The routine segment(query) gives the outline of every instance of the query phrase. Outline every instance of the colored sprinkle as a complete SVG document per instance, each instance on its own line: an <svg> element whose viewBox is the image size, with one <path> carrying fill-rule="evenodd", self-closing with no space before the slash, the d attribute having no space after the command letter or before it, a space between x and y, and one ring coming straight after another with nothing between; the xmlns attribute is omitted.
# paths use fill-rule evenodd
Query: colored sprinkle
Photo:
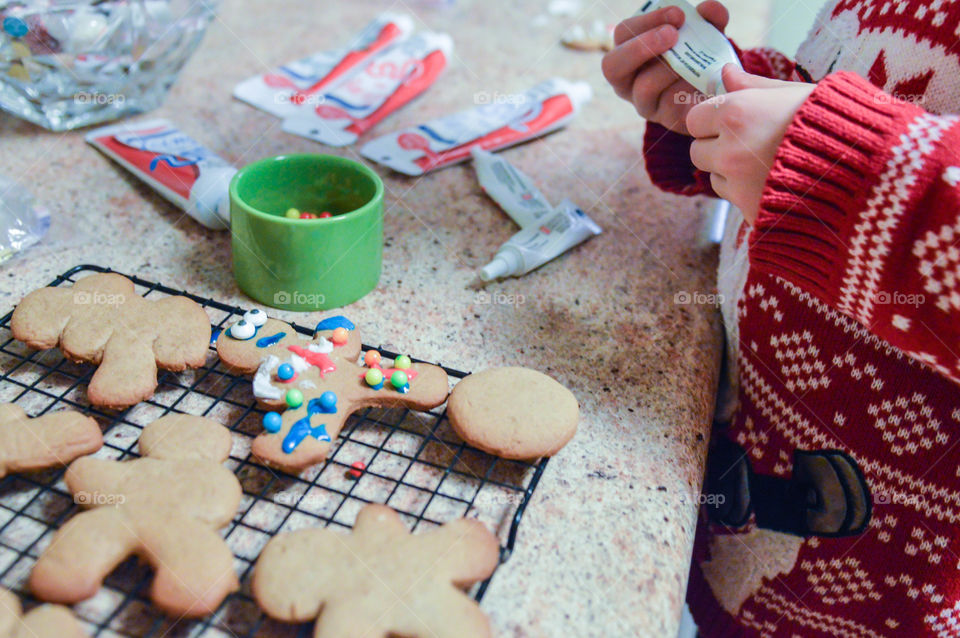
<svg viewBox="0 0 960 638"><path fill-rule="evenodd" d="M346 473L347 478L355 480L359 479L362 475L366 468L365 463L361 461L357 461L351 464L351 468Z"/></svg>
<svg viewBox="0 0 960 638"><path fill-rule="evenodd" d="M405 370L410 368L412 364L410 357L406 355L400 355L395 359L394 363L394 367L401 370Z"/></svg>
<svg viewBox="0 0 960 638"><path fill-rule="evenodd" d="M271 346L276 344L282 340L286 336L284 332L278 332L271 336L265 337L258 339L256 343L257 347L263 348Z"/></svg>
<svg viewBox="0 0 960 638"><path fill-rule="evenodd" d="M22 19L15 17L8 17L3 20L3 28L6 33L15 38L19 38L25 36L29 31L29 27Z"/></svg>
<svg viewBox="0 0 960 638"><path fill-rule="evenodd" d="M296 408L303 404L303 396L301 391L295 388L292 388L286 391L285 400L288 406L292 408Z"/></svg>
<svg viewBox="0 0 960 638"><path fill-rule="evenodd" d="M372 368L366 371L365 378L366 383L371 387L379 389L383 386L384 376L383 374L378 368Z"/></svg>
<svg viewBox="0 0 960 638"><path fill-rule="evenodd" d="M347 343L349 337L348 332L345 328L341 327L337 327L333 332L331 337L331 341L336 345L343 345Z"/></svg>
<svg viewBox="0 0 960 638"><path fill-rule="evenodd" d="M299 219L316 219L319 217L315 214L310 212L301 212L299 216Z"/></svg>
<svg viewBox="0 0 960 638"><path fill-rule="evenodd" d="M291 207L285 213L285 217L291 219L300 219L300 212L298 209Z"/></svg>
<svg viewBox="0 0 960 638"><path fill-rule="evenodd" d="M266 431L270 433L276 433L280 431L282 424L282 418L280 414L276 412L267 412L263 418L263 426Z"/></svg>
<svg viewBox="0 0 960 638"><path fill-rule="evenodd" d="M326 211L322 211L318 216L320 218L329 218L333 216L331 212Z"/></svg>
<svg viewBox="0 0 960 638"><path fill-rule="evenodd" d="M376 350L368 350L364 355L364 364L368 367L373 367L379 364L381 360L381 354Z"/></svg>
<svg viewBox="0 0 960 638"><path fill-rule="evenodd" d="M327 413L335 413L337 409L337 395L331 391L324 391L319 398L319 405L322 412ZM310 401L311 405L313 404L313 400Z"/></svg>
<svg viewBox="0 0 960 638"><path fill-rule="evenodd" d="M407 375L405 372L399 370L391 374L390 381L394 388L404 393L405 388L409 388L409 383Z"/></svg>
<svg viewBox="0 0 960 638"><path fill-rule="evenodd" d="M288 363L284 363L279 366L277 370L277 376L280 380L284 381L288 381L293 379L296 373L292 365Z"/></svg>
<svg viewBox="0 0 960 638"><path fill-rule="evenodd" d="M332 330L339 327L343 327L347 330L351 330L355 329L355 325L348 319L341 315L337 315L321 320L316 326L315 331Z"/></svg>

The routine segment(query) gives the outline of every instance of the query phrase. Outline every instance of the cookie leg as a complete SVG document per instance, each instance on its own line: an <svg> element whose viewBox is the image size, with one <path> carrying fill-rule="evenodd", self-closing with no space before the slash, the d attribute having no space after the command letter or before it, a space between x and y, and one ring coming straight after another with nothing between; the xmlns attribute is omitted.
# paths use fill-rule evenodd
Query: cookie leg
<svg viewBox="0 0 960 638"><path fill-rule="evenodd" d="M227 594L238 589L238 579L233 567L233 556L223 539L217 532L191 519L168 520L166 525L150 527L142 532L146 557L156 570L151 592L151 597L155 604L168 613L195 617L204 616L216 610Z"/></svg>
<svg viewBox="0 0 960 638"><path fill-rule="evenodd" d="M84 600L94 595L101 586L104 578L122 561L134 552L139 544L137 537L118 509L104 507L76 514L55 534L50 545L43 553L33 568L30 579L31 590L39 598L47 601L70 604Z"/></svg>
<svg viewBox="0 0 960 638"><path fill-rule="evenodd" d="M88 389L88 396L94 405L120 408L133 405L152 396L157 386L157 366L151 344L139 341L134 338L125 338L115 333L108 341L103 352L101 363L92 377Z"/></svg>

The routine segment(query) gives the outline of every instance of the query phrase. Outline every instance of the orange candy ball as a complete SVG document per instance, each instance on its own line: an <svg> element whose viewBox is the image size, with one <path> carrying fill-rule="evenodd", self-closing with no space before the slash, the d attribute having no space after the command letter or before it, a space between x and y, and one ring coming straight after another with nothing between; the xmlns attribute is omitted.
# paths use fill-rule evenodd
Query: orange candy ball
<svg viewBox="0 0 960 638"><path fill-rule="evenodd" d="M364 355L364 362L367 367L372 367L380 363L381 359L380 353L376 350L368 350Z"/></svg>
<svg viewBox="0 0 960 638"><path fill-rule="evenodd" d="M333 330L331 338L332 342L337 345L342 345L347 343L348 339L348 332L344 327L339 327Z"/></svg>

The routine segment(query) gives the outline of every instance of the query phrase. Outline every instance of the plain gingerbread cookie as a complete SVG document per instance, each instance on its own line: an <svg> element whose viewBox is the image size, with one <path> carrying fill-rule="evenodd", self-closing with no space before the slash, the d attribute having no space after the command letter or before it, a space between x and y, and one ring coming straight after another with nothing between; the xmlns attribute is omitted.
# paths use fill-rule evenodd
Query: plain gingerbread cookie
<svg viewBox="0 0 960 638"><path fill-rule="evenodd" d="M0 407L0 478L11 472L35 471L68 464L78 457L95 452L101 447L103 442L101 431L95 419L74 411L52 412L30 419L21 407L11 403L2 403Z"/></svg>
<svg viewBox="0 0 960 638"><path fill-rule="evenodd" d="M296 473L327 458L333 442L352 413L367 406L391 407L402 406L417 410L426 410L442 404L447 398L449 387L447 373L438 366L410 361L408 356L390 363L374 350L364 352L364 364L358 363L361 347L360 333L349 320L341 316L328 317L318 324L312 339L299 334L287 323L267 317L262 310L249 311L218 338L217 353L230 371L253 375L253 394L261 405L271 410L264 418L264 430L251 445L254 455L273 467ZM368 373L380 378L379 384L370 384ZM395 378L407 383L394 385Z"/></svg>
<svg viewBox="0 0 960 638"><path fill-rule="evenodd" d="M209 418L172 413L145 427L139 442L141 458L126 462L84 457L72 463L65 475L65 481L76 502L88 509L75 515L60 528L33 568L29 584L36 597L52 602L72 604L90 598L99 590L105 577L122 561L136 553L156 570L150 593L155 606L172 615L197 617L212 613L238 585L232 554L218 530L233 520L243 492L236 476L221 464L228 457L232 443L229 430Z"/></svg>
<svg viewBox="0 0 960 638"><path fill-rule="evenodd" d="M465 442L481 450L506 459L527 460L553 455L563 447L575 434L579 418L579 405L573 394L552 378L538 371L521 367L505 367L486 370L465 377L454 388L449 398L447 413L452 427Z"/></svg>
<svg viewBox="0 0 960 638"><path fill-rule="evenodd" d="M87 638L69 609L61 606L47 604L36 607L26 614L22 614L22 608L17 596L7 590L0 588L0 638Z"/></svg>
<svg viewBox="0 0 960 638"><path fill-rule="evenodd" d="M204 365L211 334L209 318L199 304L183 296L166 297L153 302L139 296L130 280L118 274L107 273L87 276L79 280L71 287L46 287L27 294L13 312L10 331L16 339L35 349L59 348L69 360L97 365L87 390L89 400L94 405L112 408L126 408L151 397L157 388L157 367L175 372Z"/></svg>
<svg viewBox="0 0 960 638"><path fill-rule="evenodd" d="M318 527L277 535L266 545L255 566L252 588L257 603L270 617L287 622L306 622L317 619L313 636L317 638L485 638L492 636L489 621L478 605L461 590L492 575L499 561L499 545L496 537L479 521L460 518L423 534L411 535L397 513L385 505L371 504L362 509L349 536Z"/></svg>

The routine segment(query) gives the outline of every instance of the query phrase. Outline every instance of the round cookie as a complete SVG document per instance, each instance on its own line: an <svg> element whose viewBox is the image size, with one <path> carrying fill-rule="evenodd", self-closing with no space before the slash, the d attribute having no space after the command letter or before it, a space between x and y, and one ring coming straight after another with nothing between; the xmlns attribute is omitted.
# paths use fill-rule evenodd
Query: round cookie
<svg viewBox="0 0 960 638"><path fill-rule="evenodd" d="M505 367L486 370L467 376L454 387L448 401L448 415L453 428L466 443L489 453L506 459L525 460L554 455L571 439L576 430L579 417L579 404L571 392L552 378L538 371L521 367Z"/></svg>

